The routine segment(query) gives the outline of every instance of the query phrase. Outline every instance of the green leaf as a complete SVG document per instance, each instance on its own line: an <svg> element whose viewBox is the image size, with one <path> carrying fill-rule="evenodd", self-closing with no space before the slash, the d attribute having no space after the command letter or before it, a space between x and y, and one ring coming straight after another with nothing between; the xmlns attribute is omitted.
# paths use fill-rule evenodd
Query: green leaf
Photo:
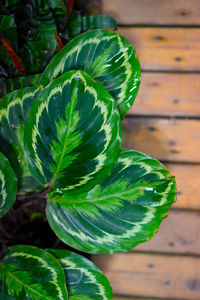
<svg viewBox="0 0 200 300"><path fill-rule="evenodd" d="M88 190L97 183L103 180L117 160L121 141L121 130L119 114L114 100L105 89L93 81L90 76L81 71L72 71L64 73L61 77L56 79L52 82L40 92L31 109L29 115L25 129L25 148L26 156L32 175L44 184L48 184L56 189L54 192L60 194L67 191L70 194L79 193L81 189Z"/></svg>
<svg viewBox="0 0 200 300"><path fill-rule="evenodd" d="M130 43L125 38L118 34L107 30L100 29L98 30L91 30L76 37L67 44L51 61L40 78L40 84L45 86L47 84L56 77L69 70L82 70L88 73L96 81L105 87L105 88L115 99L119 110L121 118L123 118L133 103L138 91L140 80L140 66L134 49Z"/></svg>
<svg viewBox="0 0 200 300"><path fill-rule="evenodd" d="M17 187L17 183L16 176L7 158L0 152L0 217L1 217L7 213L8 211L12 206L13 205L16 198Z"/></svg>
<svg viewBox="0 0 200 300"><path fill-rule="evenodd" d="M43 299L52 300L67 300L68 298L64 274L62 268L56 259L52 255L41 249L34 247L28 246L24 246L20 245L7 248L6 253L4 257L0 262L0 281L6 283L7 288L11 296L19 297L20 293L23 296L22 299L30 299L39 300Z"/></svg>
<svg viewBox="0 0 200 300"><path fill-rule="evenodd" d="M48 196L49 198L46 210L47 217L51 227L62 241L79 250L91 253L115 253L129 250L138 244L152 238L159 226L163 218L167 215L168 211L176 196L176 185L173 177L168 177L169 173L160 162L144 154L130 150L122 150L118 160L111 173L102 183L96 186L87 193L78 194L76 198L66 193L60 197L52 191Z"/></svg>
<svg viewBox="0 0 200 300"><path fill-rule="evenodd" d="M15 90L20 89L26 87L33 87L37 85L37 82L39 78L40 74L35 74L33 75L21 76L13 78L8 78L10 79L4 78L0 78L0 97L2 97L7 94Z"/></svg>
<svg viewBox="0 0 200 300"><path fill-rule="evenodd" d="M16 50L18 50L17 33L16 27L15 20L13 16L4 15L0 15L0 37L3 37L9 40L9 41L13 46Z"/></svg>
<svg viewBox="0 0 200 300"><path fill-rule="evenodd" d="M30 109L39 90L37 87L31 87L29 88L23 88L12 92L3 97L0 101L0 141L2 141L0 144L0 151L3 152L10 161L17 175L19 183L19 188L21 192L30 192L35 188L40 191L43 187L35 181L30 172L26 164L24 156L23 144L24 136L24 128L27 116L27 114Z"/></svg>
<svg viewBox="0 0 200 300"><path fill-rule="evenodd" d="M70 38L72 38L79 34L88 30L101 28L101 29L105 28L106 29L110 29L115 30L117 26L115 20L111 17L104 15L95 15L85 16L81 17L79 13L75 12L73 12L70 17L69 28L69 32Z"/></svg>
<svg viewBox="0 0 200 300"><path fill-rule="evenodd" d="M109 300L113 299L112 293L112 289L109 282L103 273L90 261L84 257L75 253L66 250L48 249L48 251L58 259L65 273L66 285L68 290L69 300Z"/></svg>

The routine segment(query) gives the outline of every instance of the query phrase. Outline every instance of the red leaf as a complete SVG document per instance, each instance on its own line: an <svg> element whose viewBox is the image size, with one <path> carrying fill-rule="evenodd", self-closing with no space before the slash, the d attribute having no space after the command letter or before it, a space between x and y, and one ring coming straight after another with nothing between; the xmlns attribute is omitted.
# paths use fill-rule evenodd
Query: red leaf
<svg viewBox="0 0 200 300"><path fill-rule="evenodd" d="M64 47L63 44L62 40L61 39L57 33L56 31L53 31L55 36L58 48L58 50L60 50Z"/></svg>
<svg viewBox="0 0 200 300"><path fill-rule="evenodd" d="M12 47L8 40L4 38L0 38L2 44L5 49L12 60L14 65L16 69L20 71L22 75L26 75L25 69L23 65L20 60L20 59Z"/></svg>
<svg viewBox="0 0 200 300"><path fill-rule="evenodd" d="M75 0L68 0L67 3L68 9L67 13L68 17L70 16L73 6Z"/></svg>

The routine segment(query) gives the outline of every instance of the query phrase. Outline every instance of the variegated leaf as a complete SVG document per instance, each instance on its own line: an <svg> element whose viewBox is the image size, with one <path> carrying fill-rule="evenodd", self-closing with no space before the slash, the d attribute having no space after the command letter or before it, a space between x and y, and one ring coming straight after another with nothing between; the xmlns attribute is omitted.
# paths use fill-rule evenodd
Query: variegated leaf
<svg viewBox="0 0 200 300"><path fill-rule="evenodd" d="M46 211L47 217L50 225L60 239L71 246L80 250L91 253L112 253L126 251L140 243L152 238L159 226L163 218L166 216L171 205L174 202L176 193L176 185L173 177L168 177L169 173L158 161L144 154L130 150L122 150L118 160L111 173L102 183L96 186L87 193L82 193L75 198L66 193L59 197L57 193L52 191L48 196L49 198Z"/></svg>
<svg viewBox="0 0 200 300"><path fill-rule="evenodd" d="M33 74L35 75L30 75L22 77L22 76L11 78L0 78L0 98L9 93L15 90L20 89L24 87L31 87L36 86L37 82L39 79L40 74Z"/></svg>
<svg viewBox="0 0 200 300"><path fill-rule="evenodd" d="M116 101L120 114L121 118L123 118L132 104L137 94L140 81L140 66L135 51L130 43L125 38L118 34L107 30L99 29L95 30L91 30L76 37L63 48L51 61L42 75L40 81L40 85L47 85L52 79L69 70L82 70L86 72L99 83L103 85Z"/></svg>
<svg viewBox="0 0 200 300"><path fill-rule="evenodd" d="M103 273L90 261L84 257L70 251L65 250L49 249L48 251L58 259L65 273L66 285L68 290L69 300L112 300L113 298L112 293L112 289L109 282Z"/></svg>
<svg viewBox="0 0 200 300"><path fill-rule="evenodd" d="M17 183L16 176L7 158L0 152L0 217L1 217L7 213L7 212L12 206L16 198L17 187Z"/></svg>
<svg viewBox="0 0 200 300"><path fill-rule="evenodd" d="M23 137L24 125L26 121L27 113L31 107L37 94L38 94L39 88L35 87L26 87L12 92L4 96L0 101L0 134L6 141L10 142L12 141L19 145L23 141ZM21 137L22 134L22 139Z"/></svg>
<svg viewBox="0 0 200 300"><path fill-rule="evenodd" d="M121 130L119 114L114 100L104 88L92 80L90 76L81 71L72 71L64 73L61 77L56 79L43 89L32 106L25 129L25 145L26 157L31 171L34 176L43 183L55 187L58 194L66 191L70 194L79 193L81 189L89 189L106 176L116 161L118 157L121 140L120 136Z"/></svg>
<svg viewBox="0 0 200 300"><path fill-rule="evenodd" d="M7 248L5 256L0 262L0 275L1 291L4 291L6 296L14 296L17 300L20 295L22 300L34 299L35 300L68 300L68 295L65 283L65 277L61 266L54 256L41 249L35 247L19 245ZM4 288L6 283L8 291Z"/></svg>
<svg viewBox="0 0 200 300"><path fill-rule="evenodd" d="M0 101L0 139L1 143L0 145L0 149L9 159L16 173L19 183L19 188L20 192L30 192L35 188L40 191L42 188L41 184L37 183L32 176L26 164L24 156L23 144L24 136L24 128L27 117L27 114L31 107L40 89L36 87L29 87L16 90L4 96Z"/></svg>

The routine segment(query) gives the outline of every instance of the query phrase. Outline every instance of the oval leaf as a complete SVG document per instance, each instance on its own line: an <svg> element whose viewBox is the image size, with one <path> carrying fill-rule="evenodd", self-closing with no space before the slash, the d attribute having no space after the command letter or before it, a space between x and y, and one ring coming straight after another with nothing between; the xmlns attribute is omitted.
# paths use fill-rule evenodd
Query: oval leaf
<svg viewBox="0 0 200 300"><path fill-rule="evenodd" d="M71 197L66 193L60 197L55 197L53 192L49 194L49 198L46 210L47 217L51 227L62 241L79 250L91 253L113 253L126 251L132 248L138 244L152 238L159 226L163 218L166 216L171 205L175 201L176 191L175 181L173 177L168 177L169 173L158 161L144 154L130 150L122 150L118 160L111 173L102 184L95 186L93 190L79 195L75 198Z"/></svg>
<svg viewBox="0 0 200 300"><path fill-rule="evenodd" d="M16 198L17 187L17 183L16 176L7 158L0 152L0 217L1 217L7 213L14 203Z"/></svg>
<svg viewBox="0 0 200 300"><path fill-rule="evenodd" d="M40 191L43 187L35 181L30 172L26 164L24 156L23 142L24 138L24 128L27 117L28 112L30 109L39 90L39 88L35 87L29 87L27 88L23 88L12 92L3 97L0 101L0 149L9 159L16 173L18 179L19 187L20 192L31 192L35 188Z"/></svg>
<svg viewBox="0 0 200 300"><path fill-rule="evenodd" d="M68 290L69 300L76 300L80 299L87 300L109 300L113 299L112 290L109 282L103 273L90 261L84 257L70 251L53 249L47 250L58 259L65 273L66 285Z"/></svg>
<svg viewBox="0 0 200 300"><path fill-rule="evenodd" d="M118 157L121 140L120 135L120 120L117 108L114 100L106 90L92 80L90 76L80 71L70 71L55 80L42 90L31 109L25 130L25 150L30 169L33 175L44 184L48 184L57 188L56 193L60 194L65 191L78 193L80 188L88 189L96 183L101 181L112 168Z"/></svg>
<svg viewBox="0 0 200 300"><path fill-rule="evenodd" d="M68 298L67 291L65 283L65 277L62 268L59 263L52 255L41 249L35 247L27 246L20 246L7 247L6 253L4 257L0 262L0 279L1 283L5 282L9 291L11 295L17 297L21 294L23 296L22 299L32 299L39 300L43 299L52 300L67 300Z"/></svg>
<svg viewBox="0 0 200 300"><path fill-rule="evenodd" d="M138 91L140 82L140 66L134 49L130 43L125 38L118 34L107 30L99 29L95 30L91 30L76 37L70 42L54 57L45 70L41 77L40 82L41 85L46 85L54 78L69 70L82 70L88 73L94 79L106 88L106 89L115 99L119 110L121 118L123 118L133 103Z"/></svg>

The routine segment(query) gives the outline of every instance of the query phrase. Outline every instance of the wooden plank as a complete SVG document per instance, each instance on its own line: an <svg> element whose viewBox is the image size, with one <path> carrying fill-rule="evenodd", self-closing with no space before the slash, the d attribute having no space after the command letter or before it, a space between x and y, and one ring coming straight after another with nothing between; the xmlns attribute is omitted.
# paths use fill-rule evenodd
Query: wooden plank
<svg viewBox="0 0 200 300"><path fill-rule="evenodd" d="M118 24L129 25L145 24L172 25L200 25L200 0L175 0L177 1L171 0L123 0L125 1L117 0L102 0L102 5L103 13L111 16L115 18Z"/></svg>
<svg viewBox="0 0 200 300"><path fill-rule="evenodd" d="M107 255L100 255L93 257L93 261L100 267L107 277L110 282L115 294L124 295L129 295L153 298L156 297L164 299L173 298L184 300L185 299L191 299L200 300L200 257L160 255L150 254L145 254L129 252L125 254Z"/></svg>
<svg viewBox="0 0 200 300"><path fill-rule="evenodd" d="M199 95L200 89L200 74L163 73L145 72L142 75L141 84L138 95L133 106L131 108L128 114L131 115L137 115L141 114L143 115L147 115L154 114L152 115L191 116L200 116L200 99Z"/></svg>
<svg viewBox="0 0 200 300"><path fill-rule="evenodd" d="M137 250L157 252L177 253L186 254L191 254L200 255L200 234L199 230L200 226L200 212L181 211L177 210L170 210L168 217L164 220L160 226L158 233L154 237L154 238L147 242L139 245L134 249Z"/></svg>
<svg viewBox="0 0 200 300"><path fill-rule="evenodd" d="M145 153L164 161L195 162L200 163L200 120L184 120L176 119L154 118L147 118L139 117L135 118L131 117L132 118L125 118L122 123L122 129L123 145L125 148L134 149Z"/></svg>
<svg viewBox="0 0 200 300"><path fill-rule="evenodd" d="M122 27L117 31L124 36L132 43L135 48L140 60L141 66L143 70L164 70L187 71L200 71L200 28L158 28L154 27L142 28L141 27L135 28L131 27L125 28Z"/></svg>
<svg viewBox="0 0 200 300"><path fill-rule="evenodd" d="M199 210L200 208L200 199L199 195L200 185L200 165L180 164L176 164L170 163L172 164L164 164L169 171L170 171L171 175L175 176L177 184L177 189L178 191L177 196L177 200L173 207L178 208L190 209L194 209Z"/></svg>

